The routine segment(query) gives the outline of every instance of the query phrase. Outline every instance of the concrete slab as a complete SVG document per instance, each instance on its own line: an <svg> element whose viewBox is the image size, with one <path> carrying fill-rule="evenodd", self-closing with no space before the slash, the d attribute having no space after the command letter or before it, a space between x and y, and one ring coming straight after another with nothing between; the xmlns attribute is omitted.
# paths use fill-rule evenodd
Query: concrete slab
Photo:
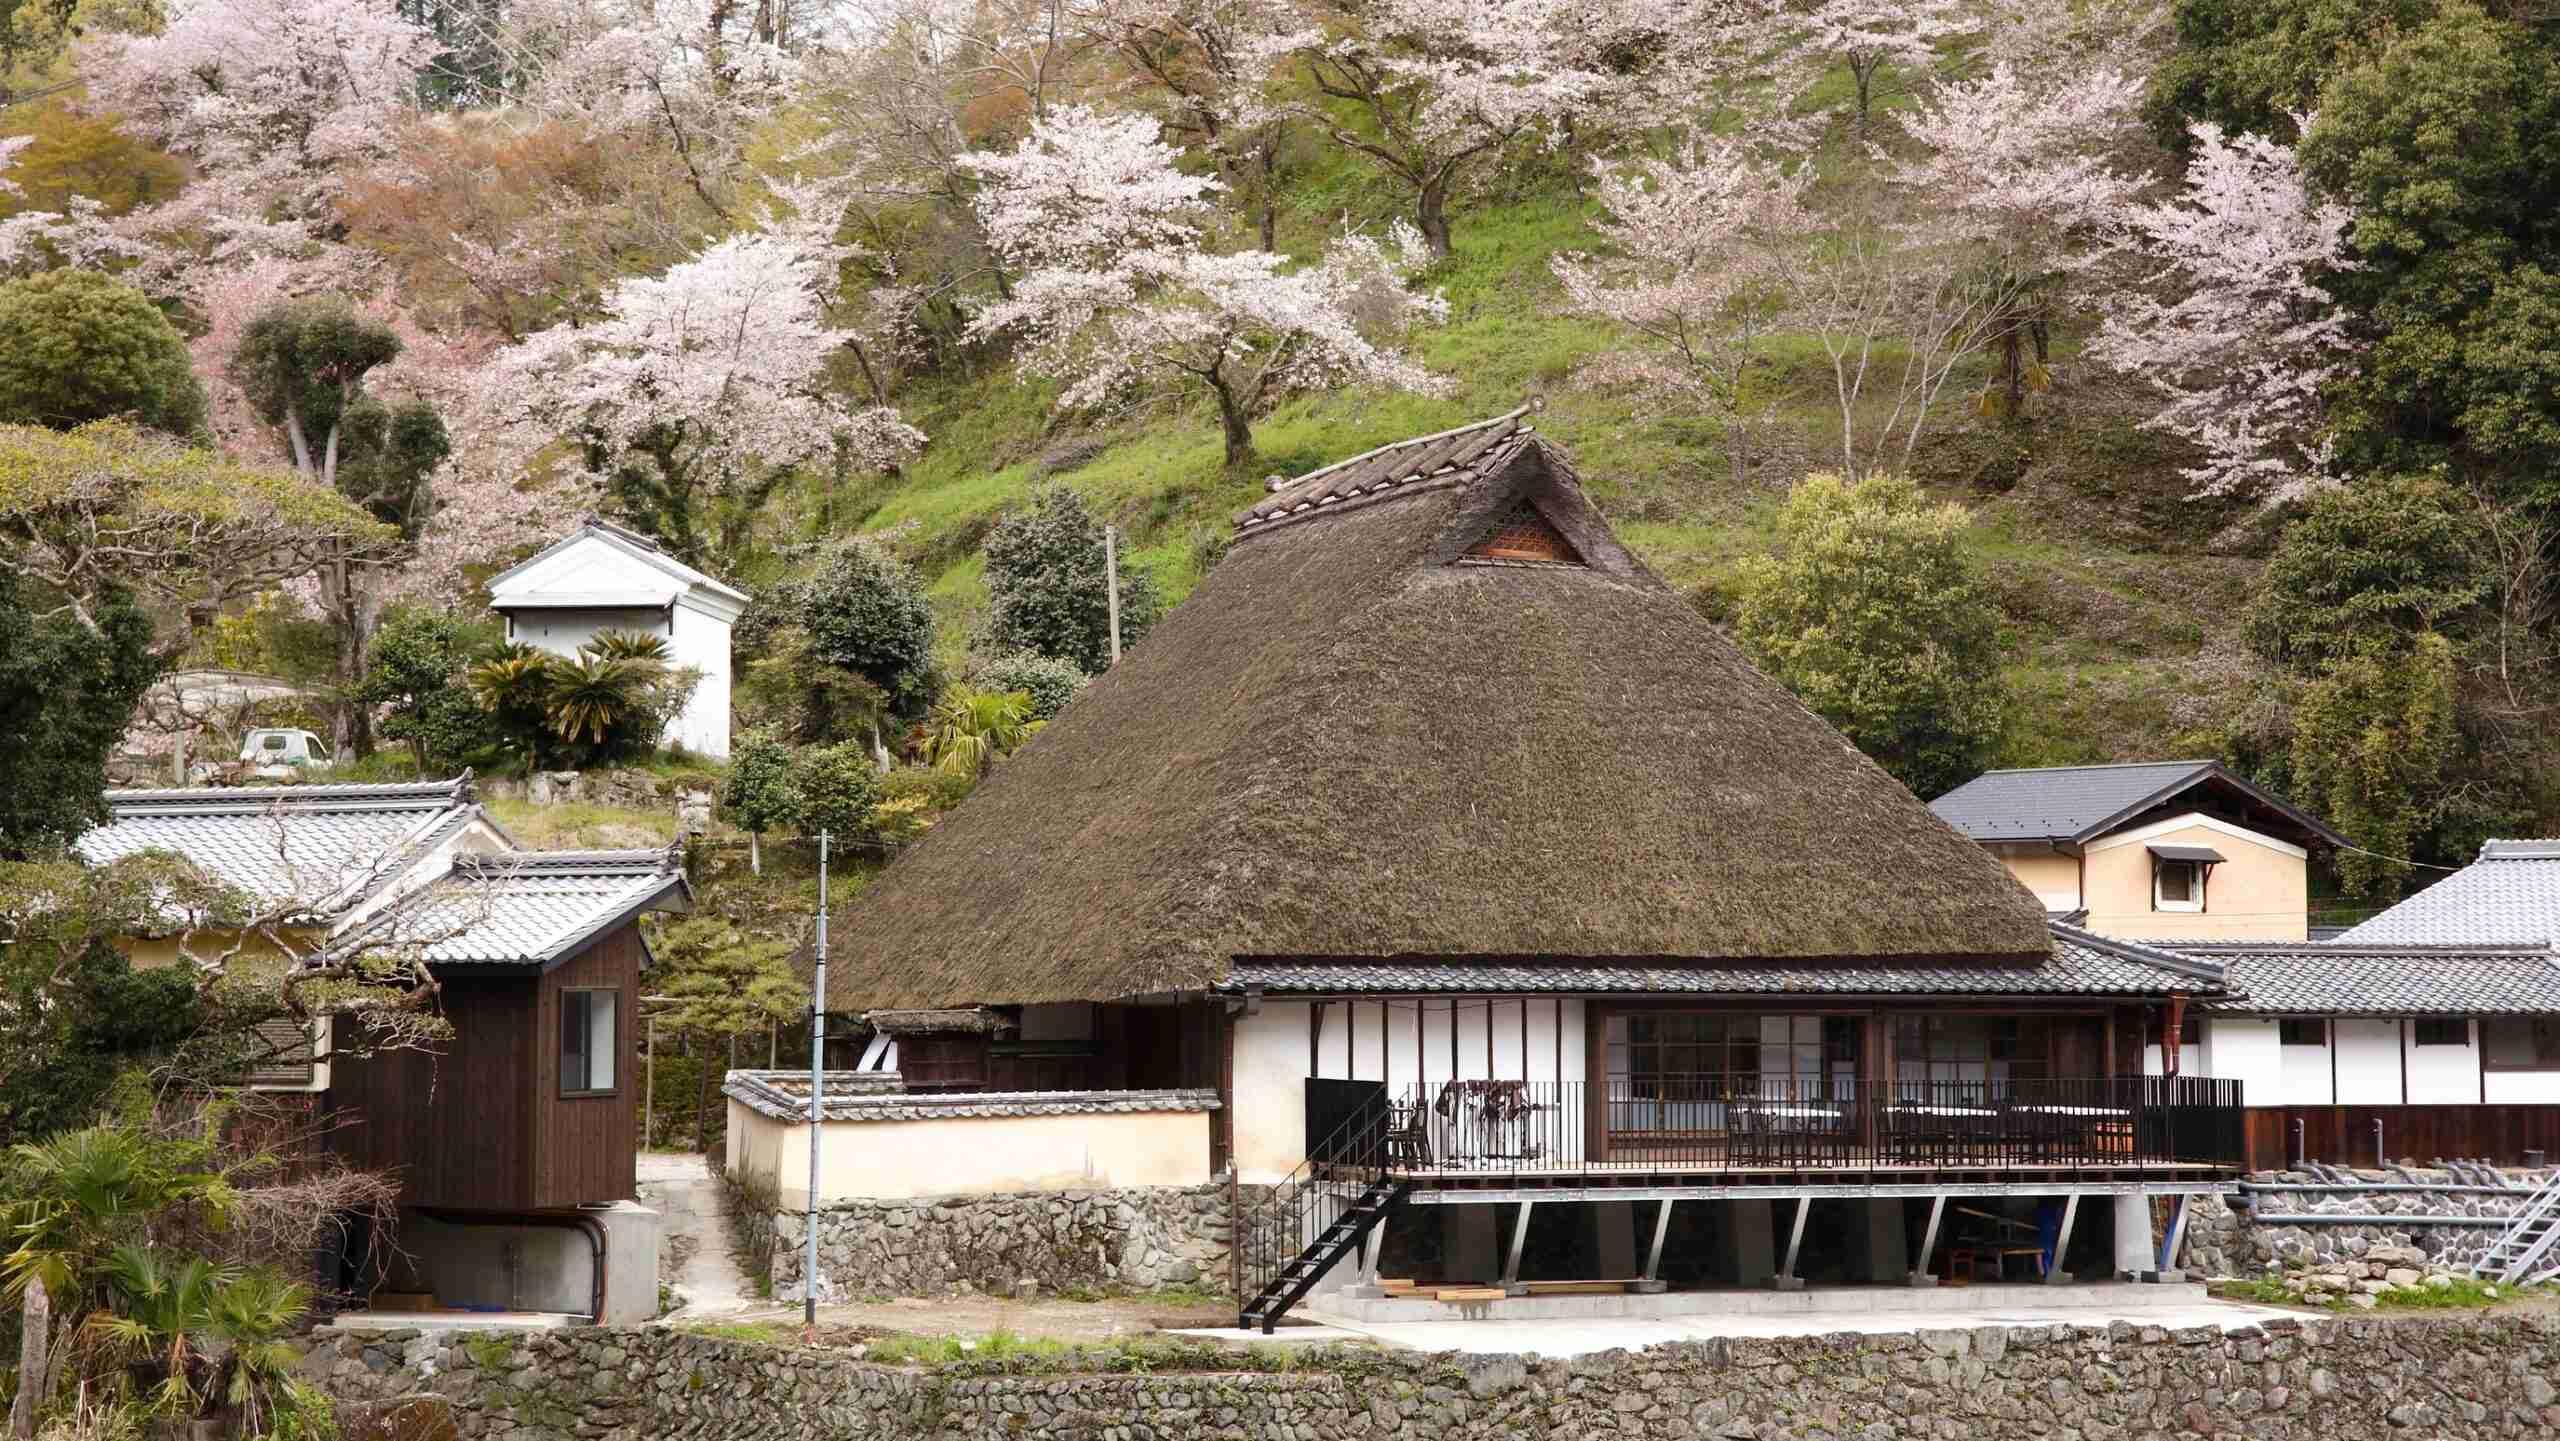
<svg viewBox="0 0 2560 1441"><path fill-rule="evenodd" d="M504 1329L557 1329L591 1324L590 1318L583 1315L531 1312L467 1312L445 1311L423 1312L346 1312L314 1329L321 1332L345 1331L376 1332L395 1330L440 1331L470 1331Z"/></svg>
<svg viewBox="0 0 2560 1441"><path fill-rule="evenodd" d="M1477 1354L1531 1354L1557 1358L1721 1337L1772 1337L1840 1333L1883 1334L1985 1326L2063 1325L2093 1327L2119 1320L2171 1328L2213 1325L2229 1331L2280 1318L2298 1319L2302 1313L2205 1299L2166 1305L2049 1307L2014 1305L1857 1313L1735 1314L1565 1320L1476 1319L1408 1322L1371 1322L1329 1318L1329 1325L1402 1349Z"/></svg>
<svg viewBox="0 0 2560 1441"><path fill-rule="evenodd" d="M1980 1312L2024 1308L2040 1311L2094 1309L2128 1313L2202 1303L2209 1298L2202 1284L2038 1283L1986 1283L1960 1287L1913 1288L1906 1285L1821 1286L1792 1291L1734 1288L1694 1290L1649 1295L1627 1294L1526 1296L1494 1303L1473 1319L1526 1320L1650 1320L1681 1316L1745 1316L1856 1317L1876 1314ZM1431 1322L1457 1318L1457 1308L1426 1297L1362 1298L1336 1293L1319 1297L1309 1308L1317 1317L1376 1323Z"/></svg>
<svg viewBox="0 0 2560 1441"><path fill-rule="evenodd" d="M1228 1327L1191 1328L1170 1330L1167 1334L1189 1338L1244 1344L1261 1343L1312 1344L1367 1341L1372 1338L1351 1330L1323 1324L1283 1324L1268 1336L1259 1331Z"/></svg>

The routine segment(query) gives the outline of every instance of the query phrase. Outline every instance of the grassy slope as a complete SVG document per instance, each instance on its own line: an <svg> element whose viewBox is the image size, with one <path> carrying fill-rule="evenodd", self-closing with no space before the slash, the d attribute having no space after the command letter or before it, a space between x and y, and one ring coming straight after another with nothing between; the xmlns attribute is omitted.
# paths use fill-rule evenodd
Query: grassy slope
<svg viewBox="0 0 2560 1441"><path fill-rule="evenodd" d="M1207 548L1271 473L1296 474L1395 438L1446 427L1544 397L1541 427L1571 449L1594 496L1635 550L1711 615L1721 614L1737 558L1765 545L1782 488L1836 453L1839 431L1827 369L1809 337L1780 337L1772 349L1775 419L1754 437L1755 475L1737 487L1715 422L1575 382L1577 363L1617 341L1608 327L1563 313L1548 257L1589 242L1583 202L1561 186L1462 213L1453 256L1427 278L1450 299L1451 320L1418 338L1420 356L1454 385L1445 398L1353 391L1289 401L1256 427L1262 463L1241 476L1225 472L1214 420L1194 406L1090 426L1051 417L1048 388L1000 374L930 386L910 398L908 411L934 438L926 456L899 479L835 501L836 519L875 531L898 528L898 546L930 575L950 650L960 650L986 595L976 545L1001 508L1048 475L1069 482L1130 535L1135 554L1177 597L1197 582ZM2059 387L2020 428L1975 422L1956 393L1914 466L1926 482L1975 508L1977 547L1997 582L2012 638L2009 676L2020 703L2004 763L2036 764L2162 756L2217 703L2206 642L2234 616L2255 563L2208 553L2205 545L2233 517L2186 504L2174 452L2133 423L2144 412L2128 388L2073 364L2067 352L2056 359ZM1298 198L1299 214L1342 213L1320 180Z"/></svg>

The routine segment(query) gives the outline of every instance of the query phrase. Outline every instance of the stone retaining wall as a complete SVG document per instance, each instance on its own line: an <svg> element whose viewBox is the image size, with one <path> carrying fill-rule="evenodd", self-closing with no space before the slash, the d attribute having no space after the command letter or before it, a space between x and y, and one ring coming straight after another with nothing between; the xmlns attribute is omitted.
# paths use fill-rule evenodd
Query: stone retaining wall
<svg viewBox="0 0 2560 1441"><path fill-rule="evenodd" d="M1224 1293L1230 1289L1228 1187L1218 1183L1196 1187L1133 1187L847 1202L818 1212L821 1299L849 1299L860 1295L931 1296L970 1292L1015 1295L1078 1290L1121 1291L1183 1286ZM784 1209L770 1215L773 1294L779 1299L800 1299L807 1216ZM1244 1187L1246 1206L1258 1202L1266 1188Z"/></svg>
<svg viewBox="0 0 2560 1441"><path fill-rule="evenodd" d="M2560 1321L2492 1315L2447 1319L2278 1321L2261 1330L2042 1327L1713 1341L1561 1361L1333 1350L1299 1353L1285 1372L989 1375L870 1366L847 1353L752 1345L655 1328L473 1335L401 1332L331 1337L305 1361L306 1373L352 1403L378 1403L423 1392L442 1397L465 1441L852 1441L962 1441L1018 1435L1061 1441L1578 1441L1620 1437L1805 1438L2256 1438L2260 1441L2350 1441L2370 1437L2527 1437L2560 1430Z"/></svg>
<svg viewBox="0 0 2560 1441"><path fill-rule="evenodd" d="M2428 1225L2429 1218L2450 1216L2492 1218L2510 1216L2548 1173L2508 1172L2509 1179L2524 1187L2509 1194L2438 1193L2393 1191L2253 1192L2246 1206L2235 1207L2212 1195L2191 1201L2182 1266L2197 1275L2246 1277L2360 1261L2376 1246L2413 1248L2423 1264L2462 1271L2500 1235L2500 1227ZM2376 1215L2392 1219L2375 1225L2261 1223L2257 1217L2289 1214ZM2399 1173L2355 1172L2356 1178L2381 1183L2461 1184L2446 1171L2412 1170ZM2256 1183L2323 1184L2318 1177L2299 1172L2260 1172L2247 1178Z"/></svg>

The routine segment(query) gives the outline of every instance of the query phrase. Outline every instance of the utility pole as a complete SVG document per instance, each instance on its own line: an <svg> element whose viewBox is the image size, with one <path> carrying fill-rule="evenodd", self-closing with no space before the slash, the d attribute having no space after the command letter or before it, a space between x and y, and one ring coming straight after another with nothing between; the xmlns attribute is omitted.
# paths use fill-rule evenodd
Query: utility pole
<svg viewBox="0 0 2560 1441"><path fill-rule="evenodd" d="M1116 550L1116 527L1105 524L1106 587L1108 604L1110 651L1111 662L1116 665L1121 657L1121 637L1120 608L1117 589Z"/></svg>
<svg viewBox="0 0 2560 1441"><path fill-rule="evenodd" d="M822 830L819 837L818 902L814 948L814 984L811 1008L811 1069L810 1090L809 1189L806 1213L804 1267L804 1344L813 1344L819 1278L820 1140L823 1119L825 1010L827 992L829 832Z"/></svg>

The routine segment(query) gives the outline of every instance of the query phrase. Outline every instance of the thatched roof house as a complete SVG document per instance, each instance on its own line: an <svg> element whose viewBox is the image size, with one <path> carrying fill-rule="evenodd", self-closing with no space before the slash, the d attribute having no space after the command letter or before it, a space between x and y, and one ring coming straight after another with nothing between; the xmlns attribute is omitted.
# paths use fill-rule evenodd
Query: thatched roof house
<svg viewBox="0 0 2560 1441"><path fill-rule="evenodd" d="M834 937L831 1010L1097 1000L1221 986L1239 958L1573 958L1678 965L1900 961L2039 966L2053 951L2040 905L1999 866L1764 675L1615 539L1560 451L1522 413L1381 449L1288 483L1240 518L1238 539L1212 575L1136 649L850 905Z"/></svg>

